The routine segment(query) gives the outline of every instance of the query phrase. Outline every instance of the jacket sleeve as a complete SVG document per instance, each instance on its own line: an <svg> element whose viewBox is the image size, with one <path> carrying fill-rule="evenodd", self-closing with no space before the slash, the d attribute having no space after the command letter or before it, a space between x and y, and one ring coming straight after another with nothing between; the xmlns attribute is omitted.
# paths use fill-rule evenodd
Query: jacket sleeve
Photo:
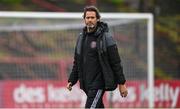
<svg viewBox="0 0 180 109"><path fill-rule="evenodd" d="M116 80L118 84L125 84L126 80L125 81L125 77L123 73L123 68L121 64L121 60L119 55L117 46L111 35L107 35L106 37L106 41L107 51L109 63L111 67L112 71L113 70L115 77Z"/></svg>
<svg viewBox="0 0 180 109"><path fill-rule="evenodd" d="M76 47L74 55L74 60L73 64L72 71L69 77L68 82L71 82L73 86L75 83L76 85L76 83L78 80L78 70L77 57L77 50L76 49L78 48ZM77 44L75 45L77 46Z"/></svg>

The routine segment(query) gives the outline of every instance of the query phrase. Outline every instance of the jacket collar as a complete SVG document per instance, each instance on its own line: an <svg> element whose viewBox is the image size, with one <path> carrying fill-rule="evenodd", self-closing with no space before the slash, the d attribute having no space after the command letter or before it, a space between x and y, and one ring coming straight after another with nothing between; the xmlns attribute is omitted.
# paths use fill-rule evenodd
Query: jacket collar
<svg viewBox="0 0 180 109"><path fill-rule="evenodd" d="M99 35L105 32L108 32L109 30L107 23L101 22L97 22L97 26L95 30L95 32L93 32L94 35L98 37L99 36L101 36ZM87 34L87 30L86 25L83 29L83 35L85 36Z"/></svg>

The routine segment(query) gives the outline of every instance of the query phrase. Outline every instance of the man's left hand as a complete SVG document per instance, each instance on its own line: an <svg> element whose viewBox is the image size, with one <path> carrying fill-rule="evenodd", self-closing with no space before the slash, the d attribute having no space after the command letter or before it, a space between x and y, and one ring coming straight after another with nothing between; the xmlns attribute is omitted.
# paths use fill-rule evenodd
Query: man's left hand
<svg viewBox="0 0 180 109"><path fill-rule="evenodd" d="M121 85L120 83L119 87L119 91L122 97L126 97L128 95L128 91L125 85Z"/></svg>

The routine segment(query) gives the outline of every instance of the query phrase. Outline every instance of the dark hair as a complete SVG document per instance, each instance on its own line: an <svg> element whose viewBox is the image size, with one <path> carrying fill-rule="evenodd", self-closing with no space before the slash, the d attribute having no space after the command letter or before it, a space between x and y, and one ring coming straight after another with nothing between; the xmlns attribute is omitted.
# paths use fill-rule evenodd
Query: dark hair
<svg viewBox="0 0 180 109"><path fill-rule="evenodd" d="M101 15L100 17L99 10L94 6L87 6L84 8L84 12L83 17L85 20L86 14L86 12L89 11L94 11L96 14L96 18L99 19L100 19Z"/></svg>

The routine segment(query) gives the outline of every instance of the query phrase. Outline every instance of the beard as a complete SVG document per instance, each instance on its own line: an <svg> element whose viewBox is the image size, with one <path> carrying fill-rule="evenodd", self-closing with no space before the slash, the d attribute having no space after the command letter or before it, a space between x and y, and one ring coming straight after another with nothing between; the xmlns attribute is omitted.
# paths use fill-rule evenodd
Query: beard
<svg viewBox="0 0 180 109"><path fill-rule="evenodd" d="M87 25L87 28L93 29L95 27L94 24L91 24Z"/></svg>
<svg viewBox="0 0 180 109"><path fill-rule="evenodd" d="M95 25L93 24L90 24L86 25L88 32L90 32L94 30L95 29Z"/></svg>

